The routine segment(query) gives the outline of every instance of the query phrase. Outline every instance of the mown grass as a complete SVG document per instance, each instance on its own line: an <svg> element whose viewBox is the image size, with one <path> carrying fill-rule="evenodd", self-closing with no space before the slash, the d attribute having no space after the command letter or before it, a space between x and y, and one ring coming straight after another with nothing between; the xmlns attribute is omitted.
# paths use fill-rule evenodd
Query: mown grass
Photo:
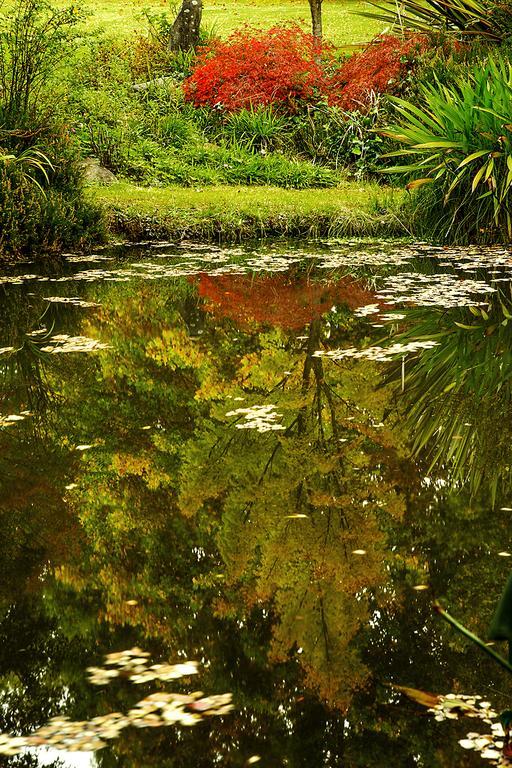
<svg viewBox="0 0 512 768"><path fill-rule="evenodd" d="M374 184L361 184L346 182L336 189L288 190L274 187L144 188L122 182L108 187L91 187L88 194L105 208L111 232L132 239L195 238L225 242L234 242L249 238L277 236L301 237L388 236L405 235L407 231L400 213L403 194L397 190L384 189Z"/></svg>
<svg viewBox="0 0 512 768"><path fill-rule="evenodd" d="M307 28L310 24L308 0L289 0L279 3L274 0L209 0L205 4L203 22L205 27L224 37L238 27L248 24L264 28L288 22L303 22ZM78 4L89 14L87 26L92 29L102 27L112 35L129 37L140 32L144 25L143 12L146 8L154 13L168 12L172 16L174 10L173 6L178 4L168 0L91 0L83 0ZM324 22L326 38L339 45L351 45L366 42L379 32L382 26L378 22L355 15L357 11L370 8L368 4L359 0L324 0ZM68 5L68 0L57 0L55 4Z"/></svg>

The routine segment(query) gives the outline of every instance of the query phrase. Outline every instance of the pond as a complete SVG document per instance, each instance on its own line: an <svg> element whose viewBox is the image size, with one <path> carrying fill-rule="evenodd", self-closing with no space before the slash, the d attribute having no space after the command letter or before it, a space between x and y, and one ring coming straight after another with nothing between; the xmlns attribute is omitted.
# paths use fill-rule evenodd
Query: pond
<svg viewBox="0 0 512 768"><path fill-rule="evenodd" d="M93 256L67 254L61 265L43 269L27 263L1 274L0 333L0 520L0 720L2 765L17 766L330 767L422 766L436 768L501 764L489 739L474 749L476 733L488 734L498 712L510 707L512 677L431 610L436 600L483 639L512 565L512 351L512 254L502 249L448 249L392 243L332 242L232 248L164 243L98 250ZM446 708L432 713L394 686L453 696L476 695L484 718L458 718Z"/></svg>

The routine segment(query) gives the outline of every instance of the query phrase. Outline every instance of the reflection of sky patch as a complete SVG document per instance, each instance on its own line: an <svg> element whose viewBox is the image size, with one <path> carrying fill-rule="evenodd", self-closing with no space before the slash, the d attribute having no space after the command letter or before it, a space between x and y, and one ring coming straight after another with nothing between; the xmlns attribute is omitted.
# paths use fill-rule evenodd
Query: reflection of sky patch
<svg viewBox="0 0 512 768"><path fill-rule="evenodd" d="M58 761L62 768L95 768L97 764L94 753L86 752L68 753L50 748L43 747L41 748L25 748L22 753L34 756L38 759L37 767L52 766Z"/></svg>

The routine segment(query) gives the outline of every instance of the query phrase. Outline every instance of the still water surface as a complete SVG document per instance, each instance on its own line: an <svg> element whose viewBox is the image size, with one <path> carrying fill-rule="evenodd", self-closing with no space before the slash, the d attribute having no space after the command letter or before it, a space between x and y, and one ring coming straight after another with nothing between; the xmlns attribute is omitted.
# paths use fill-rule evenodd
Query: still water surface
<svg viewBox="0 0 512 768"><path fill-rule="evenodd" d="M331 242L303 247L276 245L258 249L159 244L68 257L63 265L45 270L28 263L0 277L0 522L0 731L34 738L16 744L1 765L210 767L371 768L460 768L499 763L457 743L470 731L489 732L489 723L439 720L392 688L389 683L444 694L480 694L498 711L510 707L510 677L432 613L434 599L483 637L511 568L512 255L505 251ZM194 697L162 708L147 696L174 691ZM33 735L53 718L66 716L52 728ZM104 657L134 648L133 656Z"/></svg>

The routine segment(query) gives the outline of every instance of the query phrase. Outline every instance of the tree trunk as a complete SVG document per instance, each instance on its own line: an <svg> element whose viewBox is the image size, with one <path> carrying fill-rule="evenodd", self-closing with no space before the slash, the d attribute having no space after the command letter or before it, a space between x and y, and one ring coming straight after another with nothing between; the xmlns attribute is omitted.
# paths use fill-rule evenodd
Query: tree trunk
<svg viewBox="0 0 512 768"><path fill-rule="evenodd" d="M202 15L202 0L182 0L182 5L177 17L173 25L169 42L169 48L173 51L185 51L197 46L199 39L200 27Z"/></svg>
<svg viewBox="0 0 512 768"><path fill-rule="evenodd" d="M322 4L323 0L309 0L312 22L312 31L313 35L318 41L322 40L323 33L322 24Z"/></svg>

